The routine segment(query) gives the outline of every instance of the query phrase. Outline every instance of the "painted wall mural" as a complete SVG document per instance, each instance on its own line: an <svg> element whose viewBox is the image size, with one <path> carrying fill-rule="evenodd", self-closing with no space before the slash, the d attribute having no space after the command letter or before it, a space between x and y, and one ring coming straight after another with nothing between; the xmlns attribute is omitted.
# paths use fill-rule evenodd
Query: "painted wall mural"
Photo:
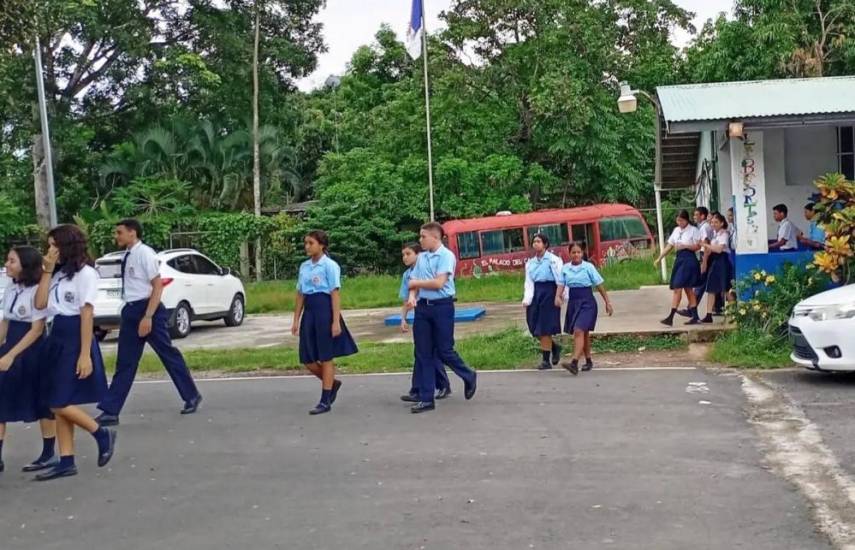
<svg viewBox="0 0 855 550"><path fill-rule="evenodd" d="M768 253L767 210L765 184L765 171L763 155L763 132L746 133L744 139L731 139L731 168L737 230L737 254Z"/></svg>

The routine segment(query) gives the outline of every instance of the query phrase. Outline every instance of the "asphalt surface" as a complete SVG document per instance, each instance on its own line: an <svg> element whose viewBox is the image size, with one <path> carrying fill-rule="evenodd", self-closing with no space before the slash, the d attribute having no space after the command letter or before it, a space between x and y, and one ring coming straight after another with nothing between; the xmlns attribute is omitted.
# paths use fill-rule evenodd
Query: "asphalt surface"
<svg viewBox="0 0 855 550"><path fill-rule="evenodd" d="M691 369L596 371L574 378L563 372L481 373L475 400L464 402L459 381L455 380L455 394L431 413L412 416L397 397L409 384L408 376L347 377L333 413L315 418L306 414L318 397L318 381L308 378L202 381L205 401L198 415L179 417L179 400L169 382L137 384L122 419L116 457L106 469L96 469L92 438L79 434L79 476L44 484L34 483L18 469L39 451L37 428L11 425L5 449L7 471L0 476L0 545L3 550L120 548L241 549L595 549L818 549L831 547L815 532L806 500L794 487L767 469L746 415L740 376Z"/></svg>

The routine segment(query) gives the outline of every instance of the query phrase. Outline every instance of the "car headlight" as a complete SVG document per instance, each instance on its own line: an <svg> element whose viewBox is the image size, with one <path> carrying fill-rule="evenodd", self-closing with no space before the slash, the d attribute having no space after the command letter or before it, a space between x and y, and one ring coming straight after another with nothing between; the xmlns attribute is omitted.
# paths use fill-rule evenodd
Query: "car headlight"
<svg viewBox="0 0 855 550"><path fill-rule="evenodd" d="M829 306L812 310L808 315L813 321L819 321L850 319L855 318L855 303L847 303L849 304L844 304Z"/></svg>

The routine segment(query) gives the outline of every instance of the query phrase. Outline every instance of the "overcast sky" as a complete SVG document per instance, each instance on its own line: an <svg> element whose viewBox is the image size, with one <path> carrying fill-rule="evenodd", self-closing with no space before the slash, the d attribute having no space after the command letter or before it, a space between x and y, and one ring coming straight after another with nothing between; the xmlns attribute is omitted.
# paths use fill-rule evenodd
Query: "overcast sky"
<svg viewBox="0 0 855 550"><path fill-rule="evenodd" d="M388 23L403 37L407 27L411 0L327 0L327 7L319 14L319 19L324 25L325 40L329 51L320 56L317 71L299 83L300 89L307 90L320 86L330 74L342 74L353 53L359 46L372 43L374 35L382 23ZM695 24L699 29L704 21L722 11L729 12L732 6L733 0L675 0L675 3L697 14ZM429 33L435 30L439 24L438 16L440 12L449 8L452 0L424 0ZM676 37L679 43L685 43L689 38L683 35Z"/></svg>

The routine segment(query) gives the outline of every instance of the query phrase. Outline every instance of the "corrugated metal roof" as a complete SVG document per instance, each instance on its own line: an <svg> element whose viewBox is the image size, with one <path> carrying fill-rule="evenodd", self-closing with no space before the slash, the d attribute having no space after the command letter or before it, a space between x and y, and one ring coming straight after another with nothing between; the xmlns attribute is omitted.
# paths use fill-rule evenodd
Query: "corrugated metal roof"
<svg viewBox="0 0 855 550"><path fill-rule="evenodd" d="M855 76L732 82L666 86L657 87L657 95L661 104L664 118L667 122L728 120L754 118L792 116L855 112Z"/></svg>

